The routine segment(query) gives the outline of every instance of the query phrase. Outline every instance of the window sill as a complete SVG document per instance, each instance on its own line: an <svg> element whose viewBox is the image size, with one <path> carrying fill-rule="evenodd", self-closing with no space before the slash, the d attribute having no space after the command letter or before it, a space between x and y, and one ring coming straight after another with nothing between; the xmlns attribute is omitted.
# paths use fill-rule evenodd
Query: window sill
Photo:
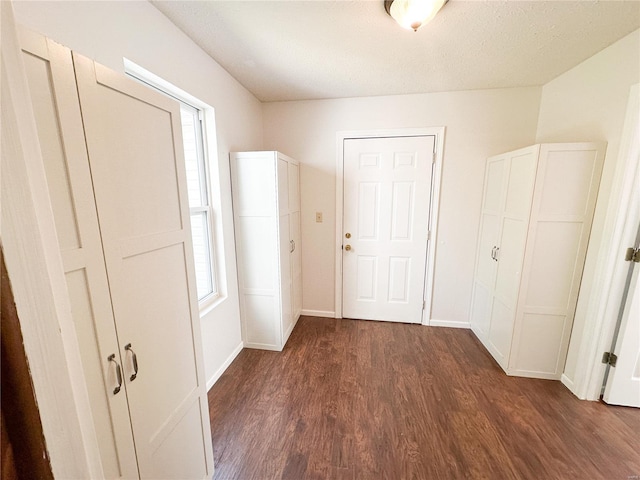
<svg viewBox="0 0 640 480"><path fill-rule="evenodd" d="M208 298L199 304L199 311L200 319L202 319L208 314L221 304L228 297L219 294Z"/></svg>

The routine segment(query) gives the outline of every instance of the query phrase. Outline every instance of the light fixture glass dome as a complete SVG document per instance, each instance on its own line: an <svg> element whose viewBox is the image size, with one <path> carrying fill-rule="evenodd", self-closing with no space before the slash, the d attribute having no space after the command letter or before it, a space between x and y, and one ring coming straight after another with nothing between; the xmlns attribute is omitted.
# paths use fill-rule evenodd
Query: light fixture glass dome
<svg viewBox="0 0 640 480"><path fill-rule="evenodd" d="M437 13L448 0L393 0L385 2L385 7L390 15L404 28L416 31L419 28L427 23L434 18Z"/></svg>

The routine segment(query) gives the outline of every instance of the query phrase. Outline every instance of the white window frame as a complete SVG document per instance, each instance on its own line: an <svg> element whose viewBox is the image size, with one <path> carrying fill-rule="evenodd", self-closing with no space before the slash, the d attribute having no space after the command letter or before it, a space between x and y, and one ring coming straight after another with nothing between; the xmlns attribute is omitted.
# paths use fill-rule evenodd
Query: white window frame
<svg viewBox="0 0 640 480"><path fill-rule="evenodd" d="M187 107L196 110L201 124L200 134L202 145L203 162L201 175L204 181L203 189L206 189L206 206L198 207L189 207L190 215L207 211L209 246L210 270L213 292L198 300L201 318L214 308L224 299L223 290L223 283L218 271L218 267L221 253L221 243L216 235L217 218L213 202L211 175L210 177L211 160L217 161L217 154L215 138L214 109L210 106L177 87L124 57L124 69L126 75L176 100Z"/></svg>

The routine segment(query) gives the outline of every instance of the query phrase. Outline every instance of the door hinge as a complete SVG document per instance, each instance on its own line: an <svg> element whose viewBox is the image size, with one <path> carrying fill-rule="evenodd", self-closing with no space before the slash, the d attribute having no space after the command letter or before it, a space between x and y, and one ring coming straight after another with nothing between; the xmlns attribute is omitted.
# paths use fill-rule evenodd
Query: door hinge
<svg viewBox="0 0 640 480"><path fill-rule="evenodd" d="M625 259L625 261L631 261L635 263L639 263L640 261L640 248L635 248L631 247L626 250Z"/></svg>
<svg viewBox="0 0 640 480"><path fill-rule="evenodd" d="M602 363L610 365L610 366L615 367L617 362L617 355L611 352L605 352L603 355L602 359Z"/></svg>

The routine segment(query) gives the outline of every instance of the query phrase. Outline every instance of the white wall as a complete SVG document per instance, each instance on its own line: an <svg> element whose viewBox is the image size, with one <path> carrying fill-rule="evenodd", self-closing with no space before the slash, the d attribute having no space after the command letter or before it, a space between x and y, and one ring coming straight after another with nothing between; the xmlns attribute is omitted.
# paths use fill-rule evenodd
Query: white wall
<svg viewBox="0 0 640 480"><path fill-rule="evenodd" d="M579 355L586 319L590 315L589 306L592 289L597 283L596 275L599 257L607 251L610 240L610 222L606 218L607 209L612 190L612 182L617 161L624 119L631 85L640 82L640 29L632 33L543 86L536 142L592 141L607 141L608 145L600 189L575 318L563 380L570 386L577 380L576 374L582 364L588 361Z"/></svg>
<svg viewBox="0 0 640 480"><path fill-rule="evenodd" d="M541 88L506 89L308 101L267 103L263 105L264 140L266 149L277 149L301 161L303 285L303 306L305 310L333 313L334 307L336 131L446 126L436 260L432 316L436 320L463 322L468 321L485 160L489 156L534 143ZM315 223L315 212L323 212L324 223Z"/></svg>
<svg viewBox="0 0 640 480"><path fill-rule="evenodd" d="M212 177L220 179L219 197L213 200L221 205L221 224L224 235L223 248L225 259L226 299L202 319L202 331L204 347L205 373L209 384L232 354L237 352L241 342L230 183L228 157L228 151L258 149L262 148L262 114L260 102L149 3L141 1L87 2L37 2L15 1L14 8L17 22L117 71L124 72L123 57L127 58L215 108L217 131L218 157L218 170L212 172Z"/></svg>

